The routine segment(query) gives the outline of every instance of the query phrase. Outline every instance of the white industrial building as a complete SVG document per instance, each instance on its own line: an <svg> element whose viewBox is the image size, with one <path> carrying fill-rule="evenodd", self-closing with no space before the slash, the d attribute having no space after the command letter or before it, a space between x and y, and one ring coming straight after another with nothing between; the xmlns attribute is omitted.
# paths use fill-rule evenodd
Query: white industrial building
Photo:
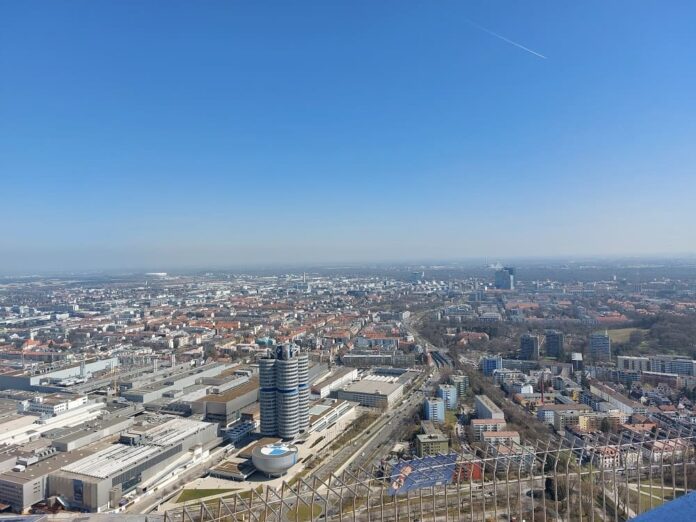
<svg viewBox="0 0 696 522"><path fill-rule="evenodd" d="M133 489L142 482L151 479L164 471L170 465L197 447L208 448L219 443L216 424L177 418L158 418L133 426L125 433L121 435L121 442L109 445L105 448L81 459L63 466L49 476L49 495L58 495L67 500L72 507L89 511L101 511L117 506L124 493Z"/></svg>
<svg viewBox="0 0 696 522"><path fill-rule="evenodd" d="M358 379L358 368L339 367L334 370L331 375L311 387L311 394L313 398L322 399L326 398L334 391Z"/></svg>

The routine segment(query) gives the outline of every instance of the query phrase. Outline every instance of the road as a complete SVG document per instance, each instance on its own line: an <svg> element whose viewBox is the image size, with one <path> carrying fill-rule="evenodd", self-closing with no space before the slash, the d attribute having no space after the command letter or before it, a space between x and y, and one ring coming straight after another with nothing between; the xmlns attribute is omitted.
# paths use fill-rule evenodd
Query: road
<svg viewBox="0 0 696 522"><path fill-rule="evenodd" d="M313 471L312 475L324 480L328 479L329 475L336 472L348 462L350 470L360 467L367 469L387 455L394 443L402 438L408 426L407 422L422 405L423 397L417 385L409 396L405 396L395 408L383 414L383 418L380 422L373 426L369 433L365 433L351 444L345 446L330 457L319 467Z"/></svg>

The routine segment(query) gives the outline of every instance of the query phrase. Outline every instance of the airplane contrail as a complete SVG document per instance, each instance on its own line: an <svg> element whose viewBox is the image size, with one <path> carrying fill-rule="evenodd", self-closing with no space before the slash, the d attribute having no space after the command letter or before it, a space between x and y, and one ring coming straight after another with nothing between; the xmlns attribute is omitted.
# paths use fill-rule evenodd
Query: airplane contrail
<svg viewBox="0 0 696 522"><path fill-rule="evenodd" d="M479 24L472 21L473 20L466 19L467 22L473 26L484 32L514 46L538 57L544 59L548 59L546 56L522 45L503 36Z"/></svg>

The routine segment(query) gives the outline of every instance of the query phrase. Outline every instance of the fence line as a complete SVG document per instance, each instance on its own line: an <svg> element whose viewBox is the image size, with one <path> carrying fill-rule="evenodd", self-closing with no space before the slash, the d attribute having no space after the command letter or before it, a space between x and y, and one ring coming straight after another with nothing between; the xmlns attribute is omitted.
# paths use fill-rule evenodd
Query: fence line
<svg viewBox="0 0 696 522"><path fill-rule="evenodd" d="M293 483L284 482L279 489L268 488L233 494L228 497L169 510L164 513L164 522L273 522L299 522L303 520L342 521L410 521L414 520L451 521L505 520L564 521L626 520L693 489L696 482L695 443L694 428L657 429L651 434L593 434L584 439L557 438L546 441L537 440L530 444L506 446L505 456L493 455L491 446L477 450L474 455L459 454L450 461L428 464L435 458L376 465L344 471L338 476L331 474L326 481L314 476L300 477ZM421 487L395 489L399 472L417 476Z"/></svg>

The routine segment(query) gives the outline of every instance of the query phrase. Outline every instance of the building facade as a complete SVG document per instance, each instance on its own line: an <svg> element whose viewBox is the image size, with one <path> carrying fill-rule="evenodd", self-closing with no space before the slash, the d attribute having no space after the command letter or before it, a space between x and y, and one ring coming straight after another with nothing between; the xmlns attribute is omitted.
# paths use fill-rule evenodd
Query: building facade
<svg viewBox="0 0 696 522"><path fill-rule="evenodd" d="M458 401L457 390L453 385L443 384L439 384L437 394L444 402L447 409L452 410L456 410Z"/></svg>
<svg viewBox="0 0 696 522"><path fill-rule="evenodd" d="M514 290L515 286L515 269L512 267L505 267L495 272L495 286L497 289L508 290Z"/></svg>
<svg viewBox="0 0 696 522"><path fill-rule="evenodd" d="M651 367L650 364L650 358L646 357L632 356L617 356L617 369L621 370L630 371L649 371Z"/></svg>
<svg viewBox="0 0 696 522"><path fill-rule="evenodd" d="M457 396L460 401L463 398L469 387L469 380L468 376L464 375L451 375L450 380L451 384L456 388L457 392Z"/></svg>
<svg viewBox="0 0 696 522"><path fill-rule="evenodd" d="M608 333L594 333L590 335L589 342L589 346L590 354L594 361L609 361L611 358L611 340Z"/></svg>
<svg viewBox="0 0 696 522"><path fill-rule="evenodd" d="M416 455L420 458L430 455L446 454L449 453L449 437L441 431L430 422L425 421L421 423L421 433L416 436Z"/></svg>
<svg viewBox="0 0 696 522"><path fill-rule="evenodd" d="M564 354L564 350L565 338L564 333L557 330L546 330L545 335L545 353L547 357L561 358Z"/></svg>
<svg viewBox="0 0 696 522"><path fill-rule="evenodd" d="M503 369L503 361L501 356L483 356L480 361L480 367L483 374L487 376L492 376L495 370L499 370Z"/></svg>
<svg viewBox="0 0 696 522"><path fill-rule="evenodd" d="M477 395L475 398L475 408L478 419L504 419L504 413L487 395Z"/></svg>
<svg viewBox="0 0 696 522"><path fill-rule="evenodd" d="M277 345L272 353L259 360L259 370L260 388L259 392L260 412L260 432L266 436L277 436L287 439L292 439L302 432L306 431L309 425L309 414L308 355L300 353L299 347L293 344Z"/></svg>
<svg viewBox="0 0 696 522"><path fill-rule="evenodd" d="M539 358L539 338L537 335L529 334L523 334L520 339L520 357L525 360L535 360Z"/></svg>
<svg viewBox="0 0 696 522"><path fill-rule="evenodd" d="M440 398L427 398L424 402L424 419L434 422L444 423L445 419L445 402Z"/></svg>

